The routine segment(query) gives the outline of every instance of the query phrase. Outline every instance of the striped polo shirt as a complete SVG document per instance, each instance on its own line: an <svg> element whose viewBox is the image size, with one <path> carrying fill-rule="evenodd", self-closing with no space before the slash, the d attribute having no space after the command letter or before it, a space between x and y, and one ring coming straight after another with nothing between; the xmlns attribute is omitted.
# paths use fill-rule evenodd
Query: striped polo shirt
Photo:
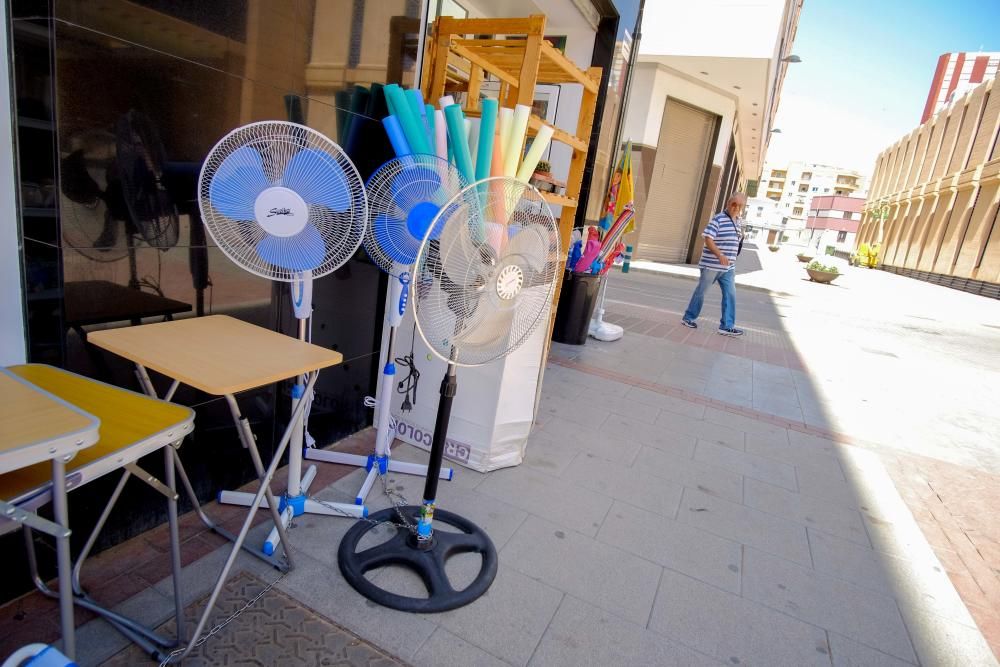
<svg viewBox="0 0 1000 667"><path fill-rule="evenodd" d="M713 216L703 233L704 237L713 239L719 250L728 258L730 263L728 267L722 266L717 257L705 246L698 265L701 268L718 271L723 271L735 268L738 251L740 236L739 228L727 212L721 212Z"/></svg>

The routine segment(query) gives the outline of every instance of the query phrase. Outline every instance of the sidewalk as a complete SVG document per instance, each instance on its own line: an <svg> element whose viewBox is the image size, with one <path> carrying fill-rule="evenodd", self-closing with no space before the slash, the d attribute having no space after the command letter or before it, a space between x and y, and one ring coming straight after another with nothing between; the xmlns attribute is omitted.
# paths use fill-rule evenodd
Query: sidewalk
<svg viewBox="0 0 1000 667"><path fill-rule="evenodd" d="M306 515L291 532L298 568L279 581L275 589L327 623L332 621L402 662L417 665L993 665L1000 640L994 596L967 552L949 548L938 540L971 540L967 515L989 522L998 497L988 446L969 440L966 467L916 452L929 438L907 444L881 442L881 430L854 432L847 384L827 386L821 374L838 360L820 362L802 350L798 327L813 328L811 304L760 292L740 293L740 321L749 334L739 341L716 336L712 325L718 302L709 298L697 332L677 323L692 284L669 276L615 275L608 291L607 317L628 329L620 342L553 347L536 426L523 465L483 475L460 467L454 481L439 486L439 506L462 514L486 529L500 552L499 574L489 593L468 607L438 615L403 614L377 606L356 594L341 578L335 552L351 521ZM81 664L97 664L125 648L125 642L100 620L80 628ZM314 485L323 500L350 500L362 474L329 464ZM964 492L975 482L981 490L960 500L982 503L977 513L947 494L936 506L910 477L942 481L944 470L955 476ZM225 553L217 548L185 568L188 600L203 596ZM167 619L170 602L165 582L122 603L156 623ZM258 642L288 664L317 664L282 652L299 641L285 629L268 636L242 636L242 643ZM222 664L233 641L226 629L200 648L203 664ZM419 500L423 480L391 473L387 483L413 503ZM421 585L410 577L383 571L373 575L392 589L414 595ZM278 574L245 557L236 567L266 583ZM101 555L102 563L119 563L131 547L127 543ZM19 628L6 605L0 629L7 636ZM399 458L422 461L426 453L400 445ZM370 430L351 439L350 449L370 447ZM996 526L980 525L977 537L986 546ZM372 510L389 506L384 496L372 492ZM945 529L944 509L963 515ZM456 557L453 569L458 575L472 564ZM918 497L932 518L912 508ZM186 540L209 539L199 533L185 533Z"/></svg>

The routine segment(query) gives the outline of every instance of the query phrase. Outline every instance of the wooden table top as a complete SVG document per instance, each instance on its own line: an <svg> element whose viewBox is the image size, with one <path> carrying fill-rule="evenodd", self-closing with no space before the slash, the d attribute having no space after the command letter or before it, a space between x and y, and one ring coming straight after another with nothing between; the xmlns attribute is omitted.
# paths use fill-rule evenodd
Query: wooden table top
<svg viewBox="0 0 1000 667"><path fill-rule="evenodd" d="M0 369L0 474L64 455L74 453L81 448L91 446L97 441L100 422L97 418L20 378L6 369Z"/></svg>
<svg viewBox="0 0 1000 667"><path fill-rule="evenodd" d="M210 316L91 332L87 337L90 343L212 395L232 394L262 386L341 363L342 354L227 316Z"/></svg>

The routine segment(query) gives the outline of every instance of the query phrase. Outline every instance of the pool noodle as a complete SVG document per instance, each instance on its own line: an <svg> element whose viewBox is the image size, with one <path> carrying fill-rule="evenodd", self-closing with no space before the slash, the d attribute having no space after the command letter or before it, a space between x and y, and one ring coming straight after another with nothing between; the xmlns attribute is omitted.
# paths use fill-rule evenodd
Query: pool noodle
<svg viewBox="0 0 1000 667"><path fill-rule="evenodd" d="M477 159L478 145L478 139L480 128L480 121L477 117L472 119L467 119L466 122L469 126L468 139L473 166L475 168Z"/></svg>
<svg viewBox="0 0 1000 667"><path fill-rule="evenodd" d="M397 118L393 115L387 115L382 122L394 151L397 157L401 157L412 154L406 138Z"/></svg>
<svg viewBox="0 0 1000 667"><path fill-rule="evenodd" d="M502 176L503 162L501 137L498 133L494 137L494 145L492 153L492 158L488 177L497 177Z"/></svg>
<svg viewBox="0 0 1000 667"><path fill-rule="evenodd" d="M454 98L450 95L446 95L439 99L439 108L443 110L448 107L455 104Z"/></svg>
<svg viewBox="0 0 1000 667"><path fill-rule="evenodd" d="M474 172L465 131L463 112L459 105L454 104L444 109L449 136L453 149L456 165L460 174L470 183L474 181Z"/></svg>
<svg viewBox="0 0 1000 667"><path fill-rule="evenodd" d="M447 127L444 112L440 110L435 110L433 115L434 123L436 155L443 160L448 160Z"/></svg>
<svg viewBox="0 0 1000 667"><path fill-rule="evenodd" d="M426 136L418 113L416 117L404 92L397 84L391 84L384 87L385 92L391 103L405 136L412 153L425 154L430 152Z"/></svg>
<svg viewBox="0 0 1000 667"><path fill-rule="evenodd" d="M514 109L510 132L504 151L504 176L515 177L522 154L523 146L530 114L530 107L518 104Z"/></svg>
<svg viewBox="0 0 1000 667"><path fill-rule="evenodd" d="M418 119L431 148L433 144L433 135L430 130L426 116L426 110L422 96L421 91L415 88L413 89L405 90L406 97L414 117Z"/></svg>
<svg viewBox="0 0 1000 667"><path fill-rule="evenodd" d="M493 153L494 137L496 132L498 103L496 99L487 98L482 101L480 127L476 160L475 179L480 180L489 177Z"/></svg>
<svg viewBox="0 0 1000 667"><path fill-rule="evenodd" d="M507 153L513 118L513 110L509 108L503 107L499 109L499 122L500 144L505 157ZM502 165L506 162L504 161Z"/></svg>
<svg viewBox="0 0 1000 667"><path fill-rule="evenodd" d="M544 125L539 131L532 143L520 167L517 172L516 178L521 181L527 183L533 174L544 151L548 146L554 133L552 126Z"/></svg>

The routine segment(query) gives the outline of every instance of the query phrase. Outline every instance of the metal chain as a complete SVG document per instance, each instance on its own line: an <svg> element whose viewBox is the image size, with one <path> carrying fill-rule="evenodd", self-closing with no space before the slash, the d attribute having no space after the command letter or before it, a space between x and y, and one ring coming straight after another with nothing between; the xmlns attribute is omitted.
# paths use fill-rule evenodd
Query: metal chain
<svg viewBox="0 0 1000 667"><path fill-rule="evenodd" d="M192 650L201 646L209 639L227 626L258 601L276 585L287 576L288 571L284 571L253 598L246 603L238 610L199 638L191 648ZM159 667L164 667L170 663L174 658L186 652L189 648L183 647L170 652L159 664Z"/></svg>
<svg viewBox="0 0 1000 667"><path fill-rule="evenodd" d="M383 492L390 501L401 523L388 520L378 521L366 518L355 517L330 502L311 496L310 499L340 515L370 524L374 527L381 525L390 525L398 529L404 529L417 536L417 527L410 522L402 511L402 507L409 504L406 498L401 494L388 486L385 474L379 473L378 477L382 486ZM222 630L258 601L276 585L287 576L289 571L285 571L233 614L206 633L190 648L197 648L204 644L207 640ZM184 653L187 648L180 648L171 652L159 663L159 667L165 667L176 657Z"/></svg>

